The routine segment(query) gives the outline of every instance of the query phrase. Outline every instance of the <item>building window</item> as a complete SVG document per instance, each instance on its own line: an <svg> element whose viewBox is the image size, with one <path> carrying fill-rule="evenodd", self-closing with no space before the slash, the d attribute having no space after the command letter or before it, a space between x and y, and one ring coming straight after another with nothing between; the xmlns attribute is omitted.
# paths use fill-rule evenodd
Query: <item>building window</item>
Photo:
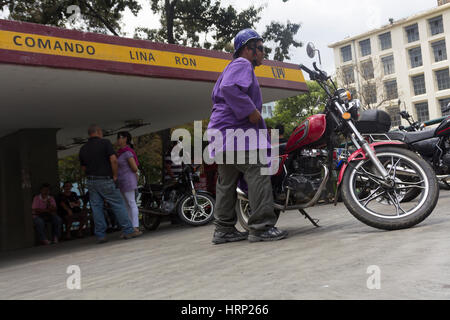
<svg viewBox="0 0 450 320"><path fill-rule="evenodd" d="M419 103L415 105L417 117L417 120L420 122L424 122L429 120L429 114L428 103L426 102L422 103Z"/></svg>
<svg viewBox="0 0 450 320"><path fill-rule="evenodd" d="M341 53L343 63L344 62L351 61L352 59L351 45L348 45L348 46L341 48Z"/></svg>
<svg viewBox="0 0 450 320"><path fill-rule="evenodd" d="M368 84L363 87L364 96L364 100L366 104L373 104L377 103L377 94L376 85L374 84Z"/></svg>
<svg viewBox="0 0 450 320"><path fill-rule="evenodd" d="M428 20L430 26L431 34L432 35L441 34L439 33L444 33L444 29L442 16L438 16L440 17L433 18Z"/></svg>
<svg viewBox="0 0 450 320"><path fill-rule="evenodd" d="M431 44L433 50L435 62L444 61L442 60L447 60L447 57L446 44L445 40L440 40L442 41L438 41Z"/></svg>
<svg viewBox="0 0 450 320"><path fill-rule="evenodd" d="M426 88L424 75L418 75L420 76L416 76L412 77L413 86L414 90L414 94L417 95L425 94L426 92Z"/></svg>
<svg viewBox="0 0 450 320"><path fill-rule="evenodd" d="M407 35L408 43L415 42L413 41L417 41L420 39L419 34L418 24L414 24L414 25L405 28L405 30Z"/></svg>
<svg viewBox="0 0 450 320"><path fill-rule="evenodd" d="M446 109L450 102L450 98L445 98L447 99L443 99L439 100L439 104L440 102L442 116L446 116L450 115L450 110L444 113L443 110Z"/></svg>
<svg viewBox="0 0 450 320"><path fill-rule="evenodd" d="M360 41L359 43L361 51L361 55L364 57L365 56L367 56L371 54L371 46L370 39L366 39L368 40Z"/></svg>
<svg viewBox="0 0 450 320"><path fill-rule="evenodd" d="M397 99L398 97L397 82L396 80L392 80L384 83L385 87L386 98L389 100Z"/></svg>
<svg viewBox="0 0 450 320"><path fill-rule="evenodd" d="M355 82L354 69L353 67L348 67L343 69L343 80L346 85L351 84L352 84Z"/></svg>
<svg viewBox="0 0 450 320"><path fill-rule="evenodd" d="M400 110L399 108L389 108L388 110L387 108L387 112L390 116L391 120L391 126L393 127L397 127L401 125L401 118L399 114Z"/></svg>
<svg viewBox="0 0 450 320"><path fill-rule="evenodd" d="M392 55L390 56L381 58L384 70L384 75L387 75L395 73L395 71L394 56Z"/></svg>
<svg viewBox="0 0 450 320"><path fill-rule="evenodd" d="M391 33L390 32L383 34L379 35L379 38L381 50L386 50L392 48L392 46Z"/></svg>
<svg viewBox="0 0 450 320"><path fill-rule="evenodd" d="M423 64L421 49L421 47L417 47L417 48L410 49L409 52L410 58L411 68L414 68L422 66Z"/></svg>
<svg viewBox="0 0 450 320"><path fill-rule="evenodd" d="M443 90L450 89L450 84L449 69L445 69L445 70L436 71L435 73L438 86L438 90Z"/></svg>
<svg viewBox="0 0 450 320"><path fill-rule="evenodd" d="M362 73L363 78L366 80L373 79L374 77L374 69L373 64L371 60L369 60L369 61L361 63Z"/></svg>

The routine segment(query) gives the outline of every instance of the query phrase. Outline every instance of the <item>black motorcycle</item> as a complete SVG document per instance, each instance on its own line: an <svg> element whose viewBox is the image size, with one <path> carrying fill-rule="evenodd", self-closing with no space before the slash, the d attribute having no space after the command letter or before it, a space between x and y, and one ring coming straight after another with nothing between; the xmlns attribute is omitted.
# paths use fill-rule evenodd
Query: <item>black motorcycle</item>
<svg viewBox="0 0 450 320"><path fill-rule="evenodd" d="M408 128L400 126L399 130L387 132L383 134L387 139L401 141L407 144L410 149L418 153L432 166L441 185L445 186L450 190L450 116L443 120L437 128L427 128L424 124L414 120L405 110L399 113L401 117L407 120L410 125ZM411 188L404 196L402 202L407 202L413 200L422 190L415 188ZM368 136L373 140L379 139L379 136L372 134ZM443 111L444 114L450 110L450 104Z"/></svg>
<svg viewBox="0 0 450 320"><path fill-rule="evenodd" d="M139 210L142 216L142 224L148 230L156 230L164 217L175 219L177 216L182 222L192 226L199 226L204 225L212 221L214 217L215 201L212 195L206 191L196 190L194 184L199 181L199 166L183 164L183 169L181 174L174 181L164 184L149 184L146 182L144 186L138 189Z"/></svg>

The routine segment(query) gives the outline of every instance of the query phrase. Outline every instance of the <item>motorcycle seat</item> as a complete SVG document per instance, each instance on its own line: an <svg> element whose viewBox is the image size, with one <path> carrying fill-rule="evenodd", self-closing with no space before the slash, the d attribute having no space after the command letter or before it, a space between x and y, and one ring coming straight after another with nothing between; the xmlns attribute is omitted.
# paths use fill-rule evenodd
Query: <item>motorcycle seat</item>
<svg viewBox="0 0 450 320"><path fill-rule="evenodd" d="M404 142L405 136L406 133L402 131L392 131L385 134L392 140L396 140Z"/></svg>
<svg viewBox="0 0 450 320"><path fill-rule="evenodd" d="M433 138L435 135L435 129L429 129L427 130L420 131L414 132L407 132L405 135L405 142L408 143L414 143L420 141L427 140Z"/></svg>
<svg viewBox="0 0 450 320"><path fill-rule="evenodd" d="M433 138L435 135L435 129L429 129L427 130L420 131L414 132L409 132L395 131L387 133L387 135L390 139L394 140L398 140L406 143L409 144Z"/></svg>

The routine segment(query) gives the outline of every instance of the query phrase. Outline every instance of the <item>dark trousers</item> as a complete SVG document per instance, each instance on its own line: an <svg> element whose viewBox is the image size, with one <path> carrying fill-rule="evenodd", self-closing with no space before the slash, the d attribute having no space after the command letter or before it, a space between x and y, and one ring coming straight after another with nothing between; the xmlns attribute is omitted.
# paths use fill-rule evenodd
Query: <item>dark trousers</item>
<svg viewBox="0 0 450 320"><path fill-rule="evenodd" d="M38 216L33 216L33 220L36 233L39 241L41 241L48 240L45 233L45 223L47 222L51 222L52 226L52 241L54 237L60 238L61 234L62 220L59 216L50 214L42 214Z"/></svg>
<svg viewBox="0 0 450 320"><path fill-rule="evenodd" d="M248 156L245 164L218 164L218 178L216 188L216 198L215 221L216 228L224 230L234 227L237 221L237 217L235 207L237 199L236 188L241 172L248 185L248 195L252 214L249 216L248 225L251 232L266 231L275 225L278 220L273 208L273 196L270 176L261 174L261 168L264 166L260 164L248 164Z"/></svg>

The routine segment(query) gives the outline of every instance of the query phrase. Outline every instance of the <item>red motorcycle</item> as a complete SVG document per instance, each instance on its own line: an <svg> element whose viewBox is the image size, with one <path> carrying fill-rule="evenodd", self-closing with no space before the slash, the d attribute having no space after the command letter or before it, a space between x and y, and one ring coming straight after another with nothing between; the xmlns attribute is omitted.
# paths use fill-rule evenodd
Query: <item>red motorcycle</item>
<svg viewBox="0 0 450 320"><path fill-rule="evenodd" d="M409 228L421 222L430 215L437 203L439 195L438 183L432 167L403 143L398 141L386 141L369 144L357 128L363 126L375 126L384 131L390 124L390 118L384 118L382 112L373 111L363 119L369 121L362 123L358 123L360 104L358 100L352 100L350 92L337 88L331 78L314 63L315 72L302 65L299 67L324 89L329 97L323 113L311 116L297 127L286 144L279 146L279 163L278 172L271 177L274 196L274 208L277 214L290 210L298 210L316 226L318 221L311 218L304 209L315 206L329 183L330 174L337 168L333 156L335 148L340 144L339 140L351 141L356 151L352 153L348 149L343 154L345 160L339 171L335 195L340 191L345 205L352 215L362 222L372 227L387 230L395 230ZM242 226L248 230L248 218L251 214L247 193L242 186L237 189L237 202L236 207L238 218ZM402 199L408 190L413 188L421 192L414 201L402 204Z"/></svg>

